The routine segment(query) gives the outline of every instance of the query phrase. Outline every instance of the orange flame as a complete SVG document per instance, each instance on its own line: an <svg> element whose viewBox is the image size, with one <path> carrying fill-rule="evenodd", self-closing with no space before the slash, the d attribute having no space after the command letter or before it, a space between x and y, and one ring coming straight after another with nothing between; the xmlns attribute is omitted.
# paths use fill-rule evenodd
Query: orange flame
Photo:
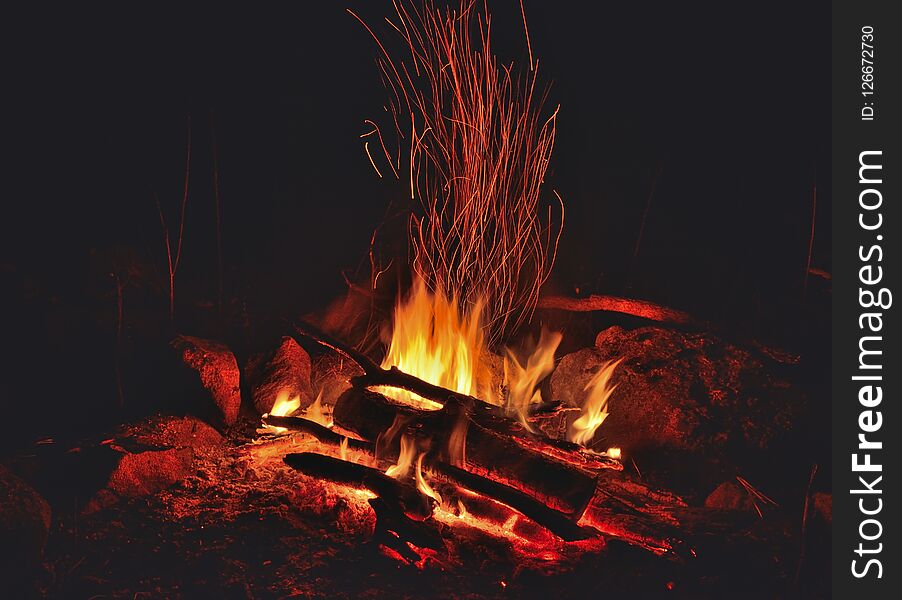
<svg viewBox="0 0 902 600"><path fill-rule="evenodd" d="M286 389L279 392L271 410L270 410L269 414L273 416L289 416L299 409L301 403L299 395L289 399L289 390Z"/></svg>
<svg viewBox="0 0 902 600"><path fill-rule="evenodd" d="M483 355L487 352L481 324L482 303L478 302L468 311L461 310L455 298L450 299L440 290L435 293L429 291L422 279L416 278L407 298L399 302L395 310L390 340L382 364L384 368L395 367L430 383L467 395L476 395L480 363ZM379 388L378 391L396 400L428 409L440 409L441 405L404 390L393 388ZM483 398L493 396L487 390Z"/></svg>
<svg viewBox="0 0 902 600"><path fill-rule="evenodd" d="M610 361L603 363L597 372L589 381L584 389L590 392L583 406L581 416L570 426L569 440L584 446L591 442L598 428L608 416L607 407L608 399L617 386L610 383L613 372L622 360Z"/></svg>
<svg viewBox="0 0 902 600"><path fill-rule="evenodd" d="M270 412L263 415L264 418L269 415L276 416L290 416L296 412L300 407L301 402L299 395L289 399L289 390L286 389L279 392ZM288 428L264 424L256 430L258 434L276 434L280 435L288 432Z"/></svg>
<svg viewBox="0 0 902 600"><path fill-rule="evenodd" d="M340 443L339 448L340 457L342 460L349 461L348 448L348 438L349 437L345 436Z"/></svg>
<svg viewBox="0 0 902 600"><path fill-rule="evenodd" d="M542 401L539 383L554 370L554 358L555 352L562 339L562 334L558 332L550 333L543 328L538 343L528 357L524 366L513 351L508 349L504 364L504 372L505 384L508 390L505 408L508 414L517 418L527 430L534 431L527 420L530 405Z"/></svg>
<svg viewBox="0 0 902 600"><path fill-rule="evenodd" d="M465 519L469 514L466 508L461 499L457 499L458 514L458 518Z"/></svg>
<svg viewBox="0 0 902 600"><path fill-rule="evenodd" d="M410 469L415 451L415 446L413 438L408 435L402 435L400 443L400 450L398 460L396 464L389 467L385 472L388 476L398 479L405 477L408 473Z"/></svg>
<svg viewBox="0 0 902 600"><path fill-rule="evenodd" d="M416 480L418 489L425 495L433 499L440 507L442 504L442 498L437 492L433 490L424 477L422 468L422 464L425 454L426 453L422 453L417 457L416 468Z"/></svg>

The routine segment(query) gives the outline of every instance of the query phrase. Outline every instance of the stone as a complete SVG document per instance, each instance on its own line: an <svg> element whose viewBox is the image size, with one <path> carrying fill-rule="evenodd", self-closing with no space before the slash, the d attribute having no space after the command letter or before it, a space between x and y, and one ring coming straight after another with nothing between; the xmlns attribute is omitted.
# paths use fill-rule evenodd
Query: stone
<svg viewBox="0 0 902 600"><path fill-rule="evenodd" d="M117 444L124 445L127 440L145 448L159 447L172 448L191 448L196 454L205 450L222 446L225 442L223 436L213 427L199 419L191 416L181 417L165 415L158 415L149 418L137 424L125 427L117 436Z"/></svg>
<svg viewBox="0 0 902 600"><path fill-rule="evenodd" d="M0 556L4 557L0 563L0 576L8 583L8 577L18 577L34 571L42 562L51 523L51 508L47 501L27 483L5 467L0 464Z"/></svg>
<svg viewBox="0 0 902 600"><path fill-rule="evenodd" d="M623 359L611 378L617 386L609 400L609 415L596 434L606 446L616 446L628 451L663 448L691 451L731 448L765 450L792 429L798 417L805 409L807 401L804 393L792 384L773 375L766 358L759 353L728 343L709 333L687 333L656 327L646 327L630 330L615 326L598 333L595 348L586 348L563 357L551 377L552 397L574 407L581 407L586 398L585 385L605 361ZM568 418L572 420L579 416L577 411Z"/></svg>
<svg viewBox="0 0 902 600"><path fill-rule="evenodd" d="M226 441L217 430L195 417L183 417L164 415L157 415L136 423L123 426L112 439L108 440L96 450L107 453L102 461L94 459L95 464L107 464L103 483L85 506L84 513L91 513L108 507L123 499L153 495L183 480L196 471L197 457L222 448Z"/></svg>
<svg viewBox="0 0 902 600"><path fill-rule="evenodd" d="M121 453L119 459L110 475L105 487L97 492L88 502L83 510L83 514L90 514L109 507L123 499L147 496L157 493L184 479L194 471L194 451L190 448L172 448L161 450L149 450L138 452L129 452L119 447L110 450Z"/></svg>
<svg viewBox="0 0 902 600"><path fill-rule="evenodd" d="M203 388L209 393L225 424L232 425L237 421L241 402L240 387L240 374L236 359L228 347L218 342L190 336L178 336L170 344L178 352L183 364L196 373Z"/></svg>
<svg viewBox="0 0 902 600"><path fill-rule="evenodd" d="M270 412L278 396L286 392L289 398L300 397L302 407L314 401L311 382L311 360L309 355L293 338L285 336L276 350L266 357L258 357L256 361L250 361L245 373L250 377L250 393L255 408L261 414Z"/></svg>
<svg viewBox="0 0 902 600"><path fill-rule="evenodd" d="M351 377L363 375L363 371L356 363L333 352L327 352L317 357L312 366L312 386L315 395L322 394L321 403L325 406L333 406L341 394L351 387L350 382Z"/></svg>
<svg viewBox="0 0 902 600"><path fill-rule="evenodd" d="M722 483L709 494L705 500L704 506L711 509L726 510L754 511L754 503L750 494L740 485L731 481L727 481Z"/></svg>

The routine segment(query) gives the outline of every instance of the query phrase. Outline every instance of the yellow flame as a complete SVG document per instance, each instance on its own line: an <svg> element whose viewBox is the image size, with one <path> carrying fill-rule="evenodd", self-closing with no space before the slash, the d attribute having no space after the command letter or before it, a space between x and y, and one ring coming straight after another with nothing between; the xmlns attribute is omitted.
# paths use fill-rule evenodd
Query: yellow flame
<svg viewBox="0 0 902 600"><path fill-rule="evenodd" d="M512 514L506 520L502 526L502 529L509 532L513 530L514 527L518 521L518 514Z"/></svg>
<svg viewBox="0 0 902 600"><path fill-rule="evenodd" d="M478 302L468 310L461 310L455 297L450 299L440 290L435 293L428 290L422 279L416 278L406 299L399 302L395 309L390 340L382 368L395 367L430 383L467 395L476 395L481 361L487 350L481 322L482 302ZM393 388L378 388L380 392L396 400L429 409L439 409L441 405L404 390ZM491 398L491 394L485 393L483 399Z"/></svg>
<svg viewBox="0 0 902 600"><path fill-rule="evenodd" d="M276 399L270 412L263 415L264 418L270 415L275 416L290 416L300 408L300 395L289 399L289 390L285 389L278 393ZM264 424L256 430L258 434L284 434L288 432L288 428Z"/></svg>
<svg viewBox="0 0 902 600"><path fill-rule="evenodd" d="M289 390L285 389L280 391L269 414L273 416L289 416L299 409L301 403L299 395L289 399Z"/></svg>
<svg viewBox="0 0 902 600"><path fill-rule="evenodd" d="M402 435L400 443L400 448L398 460L396 464L389 467L385 473L389 476L398 479L405 477L408 473L413 460L415 449L415 445L412 436L406 435Z"/></svg>
<svg viewBox="0 0 902 600"><path fill-rule="evenodd" d="M339 447L340 457L341 459L346 461L349 460L348 453L348 439L345 435L340 443Z"/></svg>
<svg viewBox="0 0 902 600"><path fill-rule="evenodd" d="M401 431L406 426L408 419L402 413L398 412L395 416L393 423L388 429L378 434L375 444L375 460L380 460L385 456L387 448L391 446Z"/></svg>
<svg viewBox="0 0 902 600"><path fill-rule="evenodd" d="M466 508L461 499L457 498L458 514L458 518L465 519L469 514Z"/></svg>
<svg viewBox="0 0 902 600"><path fill-rule="evenodd" d="M593 439L596 431L608 415L607 408L608 400L616 385L611 386L610 381L614 370L622 360L604 362L599 369L589 381L584 389L588 391L588 396L584 404L579 418L574 421L570 428L569 440L578 444L585 446Z"/></svg>
<svg viewBox="0 0 902 600"><path fill-rule="evenodd" d="M438 505L442 506L442 498L437 492L433 490L426 480L423 475L422 464L425 453L421 453L418 457L416 463L416 480L418 489L424 494L434 500Z"/></svg>
<svg viewBox="0 0 902 600"><path fill-rule="evenodd" d="M305 419L315 422L326 427L332 427L333 423L332 419L325 414L322 404L322 391L321 389L314 403L308 407L304 416Z"/></svg>
<svg viewBox="0 0 902 600"><path fill-rule="evenodd" d="M504 361L504 380L508 393L505 405L506 412L520 421L527 430L534 431L527 420L530 405L542 401L539 383L554 370L554 355L562 339L562 334L558 332L548 332L543 328L538 342L528 356L524 365L512 349L507 349L507 355Z"/></svg>
<svg viewBox="0 0 902 600"><path fill-rule="evenodd" d="M607 450L604 454L610 458L618 460L622 458L622 450L618 447L612 447L607 449Z"/></svg>

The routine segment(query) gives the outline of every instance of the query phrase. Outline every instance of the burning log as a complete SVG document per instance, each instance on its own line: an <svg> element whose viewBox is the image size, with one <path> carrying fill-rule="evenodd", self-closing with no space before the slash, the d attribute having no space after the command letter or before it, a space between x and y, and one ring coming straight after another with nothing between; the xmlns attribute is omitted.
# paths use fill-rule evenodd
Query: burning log
<svg viewBox="0 0 902 600"><path fill-rule="evenodd" d="M543 504L520 490L443 462L436 462L431 465L439 474L461 487L484 495L509 506L566 541L573 541L587 539L600 533L591 528L579 526L566 515Z"/></svg>
<svg viewBox="0 0 902 600"><path fill-rule="evenodd" d="M421 548L441 549L443 546L441 537L437 530L424 523L410 518L395 504L380 497L368 500L376 515L375 538L377 542L394 550L407 560L414 563L420 561L421 557L407 545L407 542Z"/></svg>
<svg viewBox="0 0 902 600"><path fill-rule="evenodd" d="M583 449L578 445L562 440L556 440L530 432L505 415L502 408L467 395L434 385L394 368L384 369L365 355L307 324L294 325L298 333L342 355L358 364L364 370L364 375L352 378L351 382L357 388L384 386L403 389L444 405L453 404L468 412L472 420L483 428L514 438L521 446L571 462L579 462L581 466L592 469L621 469L622 465L617 461ZM554 403L547 403L536 407L540 412L565 409ZM362 434L367 439L376 439Z"/></svg>
<svg viewBox="0 0 902 600"><path fill-rule="evenodd" d="M437 481L474 492L513 509L565 541L588 539L603 532L660 554L673 553L684 558L690 554L682 538L689 533L703 528L704 522L683 515L687 510L681 500L671 495L654 491L616 471L608 470L601 474L601 483L586 514L587 525L581 527L568 515L547 506L531 495L516 488L455 466L434 457L426 462ZM433 547L419 539L427 528L405 515L406 510L418 517L428 517L430 503L409 483L393 479L377 469L314 453L289 454L285 460L288 465L310 476L369 490L381 496L377 506L373 507L382 523L377 525L377 539L414 561L414 555L406 556L404 540L421 547ZM345 438L325 427L302 418L268 416L267 424L310 434L325 444L338 448ZM347 438L349 447L375 457L375 443ZM396 452L388 449L386 455L381 457L380 467L397 458ZM407 531L412 522L416 527L416 532Z"/></svg>
<svg viewBox="0 0 902 600"><path fill-rule="evenodd" d="M306 323L293 325L296 332L323 346L331 349L359 365L365 374L351 379L352 384L357 387L385 386L403 389L439 403L454 402L463 405L482 404L487 406L486 410L498 410L494 406L467 395L434 385L416 377L403 372L396 368L386 369L381 367L364 354L346 345Z"/></svg>
<svg viewBox="0 0 902 600"><path fill-rule="evenodd" d="M369 454L374 456L375 448L373 443L343 436L326 427L308 419L299 417L264 415L263 424L275 427L280 427L285 429L309 434L321 442L338 448L342 443L346 443L348 448Z"/></svg>
<svg viewBox="0 0 902 600"><path fill-rule="evenodd" d="M379 496L368 501L376 514L375 541L391 548L411 562L420 561L420 556L408 546L406 541L420 548L440 549L443 545L438 531L422 522L432 514L432 503L424 498L414 486L387 476L376 469L355 463L316 453L297 453L288 455L283 459L288 466L307 475L339 483L367 489Z"/></svg>
<svg viewBox="0 0 902 600"><path fill-rule="evenodd" d="M574 521L579 519L595 492L596 478L594 474L584 469L563 462L536 450L522 445L507 436L485 427L464 413L466 429L465 457L468 468L473 472L514 484L549 507L567 514ZM393 425L399 416L421 435L432 438L434 446L446 449L445 443L462 415L453 403L438 411L421 410L395 404L379 393L364 389L351 388L340 397L333 410L333 418L338 425L367 439L375 439Z"/></svg>
<svg viewBox="0 0 902 600"><path fill-rule="evenodd" d="M367 489L385 500L401 507L406 514L422 518L428 517L432 513L431 505L413 485L397 480L372 467L317 453L305 452L285 455L284 461L289 467L307 475L341 484Z"/></svg>
<svg viewBox="0 0 902 600"><path fill-rule="evenodd" d="M434 460L429 462L430 466L442 478L458 486L480 494L510 507L566 541L585 539L598 533L594 530L576 525L569 516L546 506L534 498L512 487L464 470L444 462ZM267 424L310 434L325 444L337 447L346 439L349 447L374 456L376 447L373 443L344 437L319 424L301 418L268 416L265 420ZM321 458L286 458L286 464L311 475L316 469L324 468L332 474L327 477L333 482L360 484L377 493L379 489L392 486L379 477L372 486L364 483L364 477L375 475L366 467L326 467L317 463ZM383 507L383 512L390 509Z"/></svg>
<svg viewBox="0 0 902 600"><path fill-rule="evenodd" d="M586 298L574 298L559 296L546 296L539 299L537 307L543 309L549 309L562 310L570 312L615 312L659 322L670 323L688 326L701 324L685 312L658 305L648 301L604 295L593 295Z"/></svg>
<svg viewBox="0 0 902 600"><path fill-rule="evenodd" d="M430 547L393 528L391 524L406 524L410 519L405 515L413 509L416 516L428 516L430 511L423 512L421 507L429 505L413 486L387 476L377 469L315 453L288 454L284 460L292 468L306 474L339 483L365 488L379 495L382 501L379 507L373 506L377 513L377 518L382 517L386 522L386 527L396 532L402 537L421 547ZM458 486L480 494L510 507L566 541L584 540L599 534L591 527L582 527L573 522L570 517L543 504L534 498L514 488L441 461L430 461L430 467L443 479ZM418 536L422 537L422 528L417 527ZM327 438L323 443L331 443Z"/></svg>

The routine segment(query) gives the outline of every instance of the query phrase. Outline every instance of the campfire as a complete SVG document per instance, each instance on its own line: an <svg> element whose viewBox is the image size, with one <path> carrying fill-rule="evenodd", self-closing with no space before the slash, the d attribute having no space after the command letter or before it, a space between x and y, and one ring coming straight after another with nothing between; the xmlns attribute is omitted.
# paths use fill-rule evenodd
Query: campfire
<svg viewBox="0 0 902 600"><path fill-rule="evenodd" d="M545 331L526 348L503 348L503 358L491 353L511 332L528 323L555 258L550 222L541 219L539 198L554 142L556 112L541 118L542 102L536 97L537 73L531 60L529 75L518 73L514 65L499 66L490 45L491 19L474 4L464 3L454 9L438 9L429 2L422 6L398 4L391 24L409 51L410 59L393 57L374 33L381 54L378 62L391 93L389 104L398 140L407 144L393 157L376 122L364 138L375 137L389 171L400 178L402 153L409 158L409 193L422 209L411 214L409 229L412 281L409 293L397 303L389 326L381 364L303 323L295 333L343 356L362 370L324 416L321 395L303 412L299 401L281 394L263 421L262 433L278 436L297 432L317 438L317 451L287 454L285 463L299 472L373 495L368 500L376 515L376 536L386 548L415 563L425 558L417 550L441 550L436 524L475 527L491 535L505 535L522 518L534 528L519 541L542 549L558 541L603 540L586 515L601 471L622 471L620 448L597 451L592 447L597 428L604 422L617 361L601 364L585 387L585 397L573 408L543 397L541 385L553 371L561 333ZM383 176L366 140L363 147L378 175ZM659 541L648 541L662 552L671 549ZM544 433L562 428L566 437ZM373 284L382 271L374 263Z"/></svg>
<svg viewBox="0 0 902 600"><path fill-rule="evenodd" d="M128 341L124 277L115 272L115 388L123 423L98 439L44 438L0 468L0 489L16 500L12 519L26 556L46 569L34 579L43 595L133 597L532 597L550 585L554 596L574 595L583 588L635 596L723 597L756 584L778 596L810 578L830 517L831 496L821 488L809 416L810 387L797 383L802 356L732 334L723 327L652 301L609 295L558 295L553 282L570 205L566 193L553 189L552 157L561 107L553 104L539 47L534 47L523 1L514 22L492 20L488 2L397 0L385 21L345 14L371 46L387 97L360 131L361 160L374 182L403 190L367 240L363 271L345 275L347 294L308 314L258 314L241 302L225 303L220 247L216 319L194 316L200 335L187 335L175 317L177 270L193 247L182 244L191 169L202 163L189 133L180 213L153 197L166 257L162 295L169 321L141 330L154 340L122 360ZM500 59L492 43L498 29L523 34L518 60ZM131 390L144 387L176 407L142 412L125 401ZM217 246L219 242L219 161L212 134Z"/></svg>
<svg viewBox="0 0 902 600"><path fill-rule="evenodd" d="M505 369L504 380L495 386L502 392L530 388L525 402L489 403L465 393L475 387L474 373L483 367L480 351L466 352L465 328L430 326L428 317L419 335L411 335L405 324L396 322L391 347L400 362L418 366L433 380L454 382L464 391L452 390L402 371L395 365L379 366L363 355L304 325L298 333L342 355L364 371L337 400L330 417L324 418L318 398L302 416L294 416L300 403L279 398L270 413L264 416L262 433L278 437L293 431L314 437L322 447L317 451L287 455L284 462L300 472L377 495L369 503L377 510L377 531L403 556L409 556L416 539L404 539L404 531L416 532L427 519L478 527L493 532L523 516L550 533L534 537L540 547L555 538L566 541L601 539L599 531L580 522L594 494L600 470L622 470L619 448L598 453L570 441L547 437L537 429L543 424L560 418L563 408L553 403L543 403L536 382L547 374L547 360L528 360L527 368ZM606 365L591 380L583 410L569 427L574 440L589 441L603 419L611 367ZM396 318L417 317L411 307L430 307L454 306L445 299L431 295L420 284L396 312ZM445 361L459 370L451 375L440 367L442 346L466 356ZM547 354L550 350L540 344L536 354ZM493 515L481 524L478 514Z"/></svg>

